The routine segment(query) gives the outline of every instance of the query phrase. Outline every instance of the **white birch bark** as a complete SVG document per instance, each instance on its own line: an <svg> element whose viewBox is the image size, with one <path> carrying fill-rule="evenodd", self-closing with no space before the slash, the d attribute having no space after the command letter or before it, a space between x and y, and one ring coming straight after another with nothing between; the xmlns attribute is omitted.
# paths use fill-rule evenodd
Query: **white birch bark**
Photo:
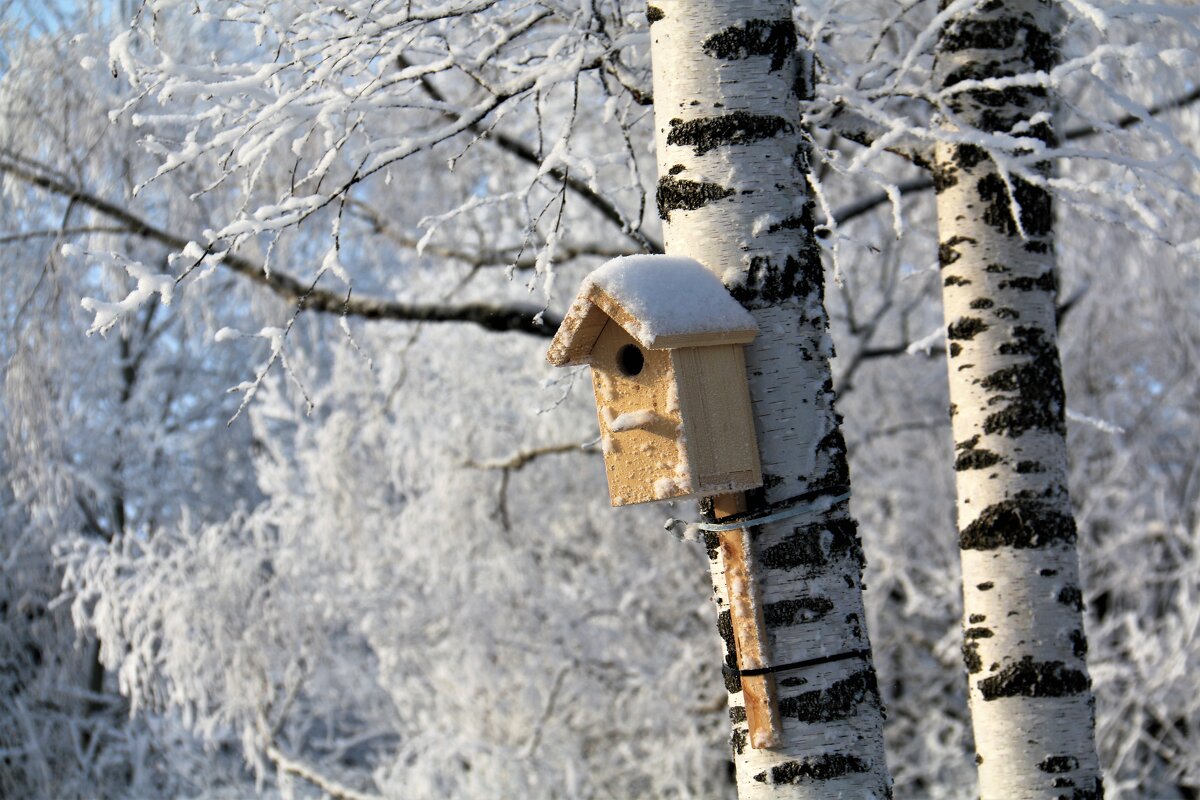
<svg viewBox="0 0 1200 800"><path fill-rule="evenodd" d="M1093 800L1103 794L1094 741L1094 705L1087 668L1075 526L1068 496L1064 392L1056 340L1054 246L1050 195L1014 175L1007 180L984 150L971 144L942 144L937 147L935 170L945 320L947 324L949 379L964 590L964 652L982 800ZM1058 8L1043 0L981 4L943 29L937 66L941 85L1051 69L1057 57ZM1051 142L1051 100L1044 88L981 89L954 94L944 109L946 126L1007 133L1018 123L1032 123L1028 134Z"/></svg>
<svg viewBox="0 0 1200 800"><path fill-rule="evenodd" d="M807 154L797 122L803 85L790 4L779 0L654 0L650 6L657 149L660 177L657 198L668 254L692 256L718 274L757 319L762 335L745 351L765 483L746 497L750 514L804 499L837 496L847 492L849 479L831 382L821 259L813 238L811 203L806 182ZM720 629L726 643L726 672L739 798L882 798L892 796L883 750L882 713L868 642L862 598L862 548L845 500L812 519L783 520L751 529L751 552L773 666L835 657L828 662L776 672L783 741L774 750L750 747L730 620L728 592L715 533L708 542Z"/></svg>

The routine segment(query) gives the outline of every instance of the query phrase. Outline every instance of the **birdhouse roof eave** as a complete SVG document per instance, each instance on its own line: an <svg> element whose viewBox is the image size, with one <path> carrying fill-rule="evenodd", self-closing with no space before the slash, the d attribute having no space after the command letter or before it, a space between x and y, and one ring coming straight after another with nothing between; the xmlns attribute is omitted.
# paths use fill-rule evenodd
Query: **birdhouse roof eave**
<svg viewBox="0 0 1200 800"><path fill-rule="evenodd" d="M589 357L607 322L612 320L648 350L667 350L688 347L745 344L752 342L759 332L757 327L741 327L649 335L644 326L617 301L596 285L585 287L567 313L547 352L547 359L553 366L569 366L589 363Z"/></svg>
<svg viewBox="0 0 1200 800"><path fill-rule="evenodd" d="M607 321L613 320L644 347L653 350L749 343L758 335L758 329L753 318L728 292L715 275L694 259L661 256L633 256L614 259L589 275L564 318L547 354L548 361L556 367L586 363Z"/></svg>

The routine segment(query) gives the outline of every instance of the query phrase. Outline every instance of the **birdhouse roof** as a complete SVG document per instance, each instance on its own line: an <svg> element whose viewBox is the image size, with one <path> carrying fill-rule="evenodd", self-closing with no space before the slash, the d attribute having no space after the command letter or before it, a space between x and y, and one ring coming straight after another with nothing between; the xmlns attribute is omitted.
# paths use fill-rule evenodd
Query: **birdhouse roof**
<svg viewBox="0 0 1200 800"><path fill-rule="evenodd" d="M719 278L695 259L657 255L639 255L613 259L591 273L584 281L547 353L548 362L557 366L586 363L603 327L611 318L643 346L650 350L730 344L746 344L759 333L754 319L730 294Z"/></svg>

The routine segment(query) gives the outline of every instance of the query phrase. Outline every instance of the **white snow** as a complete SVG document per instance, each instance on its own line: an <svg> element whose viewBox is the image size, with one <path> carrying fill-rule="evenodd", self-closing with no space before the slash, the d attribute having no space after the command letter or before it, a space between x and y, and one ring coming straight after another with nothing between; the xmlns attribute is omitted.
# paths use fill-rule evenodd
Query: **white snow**
<svg viewBox="0 0 1200 800"><path fill-rule="evenodd" d="M610 431L614 432L620 432L642 428L652 424L658 418L653 410L643 409L624 413L606 420ZM604 410L611 415L611 409Z"/></svg>
<svg viewBox="0 0 1200 800"><path fill-rule="evenodd" d="M656 337L757 328L753 317L731 296L718 277L694 259L661 255L637 255L612 259L589 275L584 284L581 296L592 286L598 286L638 321L637 329L628 332L646 346L651 347Z"/></svg>
<svg viewBox="0 0 1200 800"><path fill-rule="evenodd" d="M927 334L919 339L909 344L906 350L906 354L911 355L919 353L923 353L927 356L931 354L932 349L943 343L945 335L945 326L939 323L938 326Z"/></svg>

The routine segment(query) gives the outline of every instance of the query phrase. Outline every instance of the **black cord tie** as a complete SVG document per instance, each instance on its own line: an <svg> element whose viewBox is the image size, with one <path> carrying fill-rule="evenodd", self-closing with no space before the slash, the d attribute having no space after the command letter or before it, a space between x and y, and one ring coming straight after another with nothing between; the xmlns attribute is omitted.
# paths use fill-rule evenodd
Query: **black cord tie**
<svg viewBox="0 0 1200 800"><path fill-rule="evenodd" d="M865 660L870 658L870 650L862 649L800 661L752 669L738 670L739 675L745 677L771 674L786 671L811 667L856 658L861 658Z"/></svg>

